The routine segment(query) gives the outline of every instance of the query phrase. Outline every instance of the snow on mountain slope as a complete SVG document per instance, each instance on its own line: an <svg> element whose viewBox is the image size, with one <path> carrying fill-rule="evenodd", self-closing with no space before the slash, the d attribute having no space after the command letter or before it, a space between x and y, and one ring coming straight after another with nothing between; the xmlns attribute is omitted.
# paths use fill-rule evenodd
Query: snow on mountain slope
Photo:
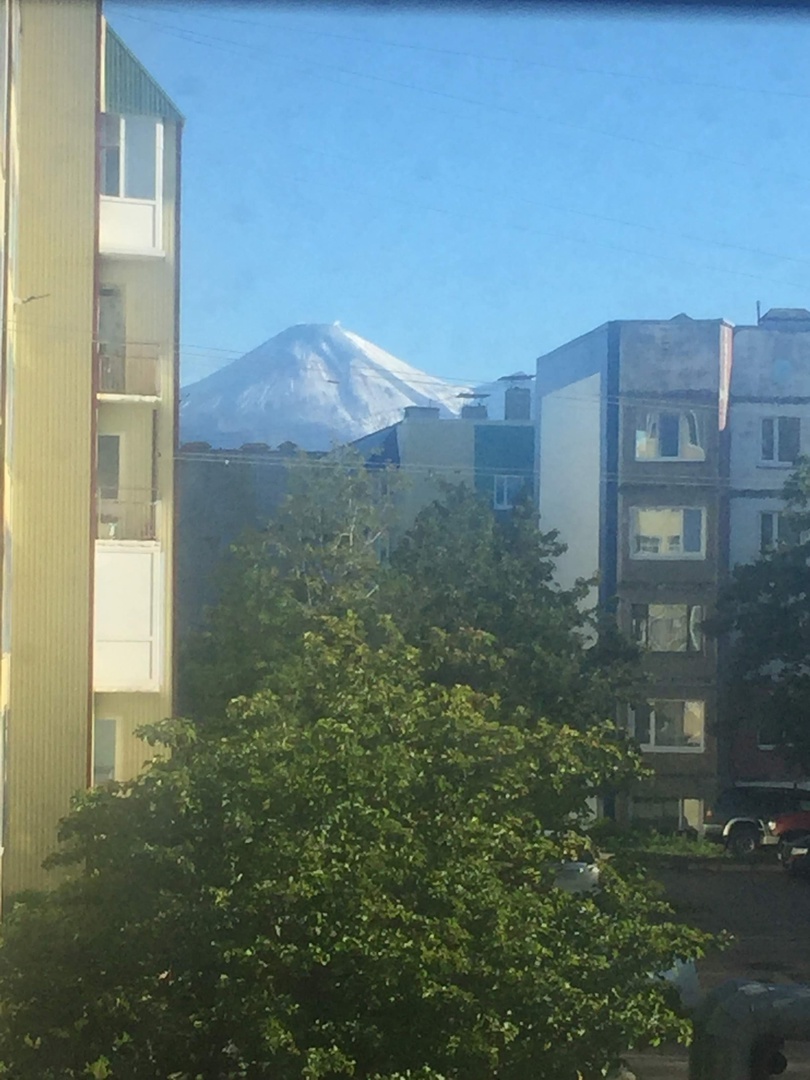
<svg viewBox="0 0 810 1080"><path fill-rule="evenodd" d="M201 380L186 387L181 392L180 422L182 442L205 441L216 447L237 447L247 442L262 442L274 447L288 440L307 450L327 450L335 443L348 442L400 420L407 405L438 406L443 417L457 416L464 401L457 396L464 389L424 373L336 323L331 325L303 324L288 328L247 354Z"/></svg>

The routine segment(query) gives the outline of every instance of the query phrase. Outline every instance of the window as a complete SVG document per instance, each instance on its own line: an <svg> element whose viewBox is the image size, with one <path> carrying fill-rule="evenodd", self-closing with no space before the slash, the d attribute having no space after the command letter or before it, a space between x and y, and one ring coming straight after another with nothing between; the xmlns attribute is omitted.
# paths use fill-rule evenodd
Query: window
<svg viewBox="0 0 810 1080"><path fill-rule="evenodd" d="M700 832L703 820L703 808L701 800L692 798L656 798L632 797L630 801L630 816L632 821L648 827L670 830L690 828Z"/></svg>
<svg viewBox="0 0 810 1080"><path fill-rule="evenodd" d="M637 644L654 652L681 652L700 653L703 649L703 607L699 605L677 604L632 604L632 627L633 637Z"/></svg>
<svg viewBox="0 0 810 1080"><path fill-rule="evenodd" d="M120 435L98 435L97 475L99 494L102 499L118 500L119 494L120 458Z"/></svg>
<svg viewBox="0 0 810 1080"><path fill-rule="evenodd" d="M701 461L705 461L705 452L700 444L699 429L696 414L690 411L655 411L641 414L636 430L636 441L635 454L636 460L665 460L669 459Z"/></svg>
<svg viewBox="0 0 810 1080"><path fill-rule="evenodd" d="M800 529L798 521L792 514L775 511L765 511L760 513L760 552L764 554L775 549L781 544L806 544L810 539L810 531Z"/></svg>
<svg viewBox="0 0 810 1080"><path fill-rule="evenodd" d="M521 476L503 475L494 476L494 486L493 505L495 509L509 509L514 506L527 483L526 478Z"/></svg>
<svg viewBox="0 0 810 1080"><path fill-rule="evenodd" d="M114 780L116 771L117 729L117 721L113 719L96 719L94 723L93 742L93 784L97 785Z"/></svg>
<svg viewBox="0 0 810 1080"><path fill-rule="evenodd" d="M702 752L704 748L704 702L695 700L650 700L646 705L631 711L631 731L644 750L660 752Z"/></svg>
<svg viewBox="0 0 810 1080"><path fill-rule="evenodd" d="M100 289L98 326L99 354L101 363L100 380L100 389L105 392L123 392L126 384L126 337L124 299L122 290L114 286L104 286Z"/></svg>
<svg viewBox="0 0 810 1080"><path fill-rule="evenodd" d="M777 464L794 464L800 455L801 430L799 417L780 416L763 418L761 424L761 462Z"/></svg>
<svg viewBox="0 0 810 1080"><path fill-rule="evenodd" d="M153 117L129 116L125 117L104 113L101 117L101 194L110 197L147 200L155 200L157 196L157 167L158 123Z"/></svg>
<svg viewBox="0 0 810 1080"><path fill-rule="evenodd" d="M705 557L705 511L701 508L642 508L636 507L631 509L630 554L633 559L667 559L684 558L701 559Z"/></svg>

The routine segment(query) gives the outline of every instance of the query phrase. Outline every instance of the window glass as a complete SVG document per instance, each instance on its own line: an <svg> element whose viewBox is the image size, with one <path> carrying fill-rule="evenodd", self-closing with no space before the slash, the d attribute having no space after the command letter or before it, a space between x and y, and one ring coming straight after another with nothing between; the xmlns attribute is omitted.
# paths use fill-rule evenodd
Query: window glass
<svg viewBox="0 0 810 1080"><path fill-rule="evenodd" d="M631 555L635 558L693 556L703 557L703 510L699 508L631 508Z"/></svg>
<svg viewBox="0 0 810 1080"><path fill-rule="evenodd" d="M693 700L654 700L632 711L632 728L635 738L648 750L656 751L681 750L702 751L704 738L704 702Z"/></svg>
<svg viewBox="0 0 810 1080"><path fill-rule="evenodd" d="M518 500L527 483L525 477L517 476L495 476L494 481L494 489L493 504L496 509L508 509L513 507Z"/></svg>
<svg viewBox="0 0 810 1080"><path fill-rule="evenodd" d="M98 435L97 475L100 498L114 500L119 498L120 454L120 437L116 435Z"/></svg>
<svg viewBox="0 0 810 1080"><path fill-rule="evenodd" d="M101 194L116 197L121 196L121 143L120 134L121 124L120 117L105 112L101 116Z"/></svg>
<svg viewBox="0 0 810 1080"><path fill-rule="evenodd" d="M690 650L702 653L704 640L702 625L703 621L703 607L700 605L694 605L689 610L689 628L688 632L689 636L688 641Z"/></svg>
<svg viewBox="0 0 810 1080"><path fill-rule="evenodd" d="M774 450L775 444L774 431L775 421L771 418L765 418L762 420L761 433L761 454L762 460L771 461L774 459Z"/></svg>
<svg viewBox="0 0 810 1080"><path fill-rule="evenodd" d="M649 605L649 630L648 634L649 646L653 651L685 651L687 643L687 605Z"/></svg>
<svg viewBox="0 0 810 1080"><path fill-rule="evenodd" d="M682 748L702 748L704 713L703 702L695 701L656 701L652 703L651 730L655 747Z"/></svg>
<svg viewBox="0 0 810 1080"><path fill-rule="evenodd" d="M700 445L698 423L694 412L647 412L640 414L636 427L635 460L665 460L669 459L692 460L705 460L705 454Z"/></svg>
<svg viewBox="0 0 810 1080"><path fill-rule="evenodd" d="M778 518L779 516L777 512L763 512L760 516L760 549L762 553L766 552L772 548L776 542L778 537Z"/></svg>
<svg viewBox="0 0 810 1080"><path fill-rule="evenodd" d="M801 423L799 417L791 417L781 416L777 417L763 418L761 428L761 457L763 461L791 464L797 460L801 451Z"/></svg>
<svg viewBox="0 0 810 1080"><path fill-rule="evenodd" d="M688 553L699 553L702 549L702 527L703 515L702 510L690 508L683 511L683 550Z"/></svg>
<svg viewBox="0 0 810 1080"><path fill-rule="evenodd" d="M95 719L94 724L93 757L93 785L101 784L115 779L117 731L117 722L112 719Z"/></svg>
<svg viewBox="0 0 810 1080"><path fill-rule="evenodd" d="M661 413L659 419L659 457L678 458L680 450L680 416L676 413Z"/></svg>
<svg viewBox="0 0 810 1080"><path fill-rule="evenodd" d="M778 456L780 462L795 463L800 454L800 419L796 417L780 417L778 424Z"/></svg>
<svg viewBox="0 0 810 1080"><path fill-rule="evenodd" d="M156 122L152 117L129 116L125 117L125 176L124 195L129 198L155 199L156 195Z"/></svg>

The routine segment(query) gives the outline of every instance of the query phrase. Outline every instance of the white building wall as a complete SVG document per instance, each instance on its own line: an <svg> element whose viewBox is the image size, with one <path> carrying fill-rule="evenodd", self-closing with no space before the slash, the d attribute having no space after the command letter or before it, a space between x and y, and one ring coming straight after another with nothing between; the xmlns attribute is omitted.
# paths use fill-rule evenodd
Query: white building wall
<svg viewBox="0 0 810 1080"><path fill-rule="evenodd" d="M601 420L601 374L594 374L544 396L539 403L539 497L540 525L543 530L557 529L568 550L560 557L557 567L558 582L567 589L578 578L595 576L599 567L600 518Z"/></svg>

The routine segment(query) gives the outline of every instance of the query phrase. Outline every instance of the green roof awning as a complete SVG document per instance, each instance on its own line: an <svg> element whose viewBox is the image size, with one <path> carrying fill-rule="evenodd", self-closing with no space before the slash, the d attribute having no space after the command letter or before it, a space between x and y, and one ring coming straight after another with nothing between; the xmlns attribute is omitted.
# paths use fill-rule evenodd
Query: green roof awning
<svg viewBox="0 0 810 1080"><path fill-rule="evenodd" d="M156 116L178 124L183 124L183 116L168 96L107 23L106 32L105 65L105 100L103 104L104 111L121 115L141 115Z"/></svg>

